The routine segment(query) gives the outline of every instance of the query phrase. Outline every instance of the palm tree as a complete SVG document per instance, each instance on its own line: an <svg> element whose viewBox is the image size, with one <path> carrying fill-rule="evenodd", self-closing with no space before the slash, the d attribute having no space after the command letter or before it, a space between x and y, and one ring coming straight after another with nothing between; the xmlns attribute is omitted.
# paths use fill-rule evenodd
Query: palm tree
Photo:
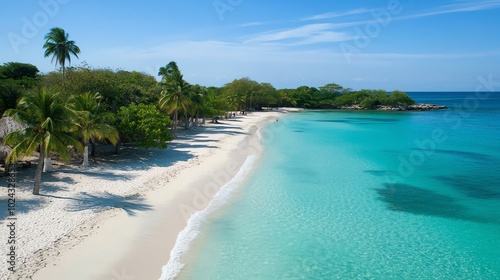
<svg viewBox="0 0 500 280"><path fill-rule="evenodd" d="M42 46L45 50L44 58L52 55L51 63L55 61L56 65L58 64L62 66L63 71L62 76L64 82L65 73L66 69L66 61L71 62L71 54L77 57L80 52L80 47L76 46L75 41L69 41L69 34L65 32L62 28L54 27L50 31L45 37L45 44Z"/></svg>
<svg viewBox="0 0 500 280"><path fill-rule="evenodd" d="M227 96L228 107L229 110L240 111L242 110L242 104L244 104L244 100L243 97L235 95L236 94L231 94Z"/></svg>
<svg viewBox="0 0 500 280"><path fill-rule="evenodd" d="M110 114L103 111L100 101L101 101L102 97L99 93L93 93L87 92L87 93L76 95L71 100L70 104L73 110L77 113L75 121L76 126L77 126L75 131L81 140L84 148L83 161L82 167L89 167L88 156L89 152L88 147L90 141L94 142L96 140L109 140L114 145L119 141L119 134L116 128L108 124L108 122L111 118Z"/></svg>
<svg viewBox="0 0 500 280"><path fill-rule="evenodd" d="M193 115L195 119L194 126L198 126L199 120L199 116L200 112L203 108L204 104L204 97L206 92L205 88L197 84L192 87L192 91L191 98L190 102L192 106L192 115Z"/></svg>
<svg viewBox="0 0 500 280"><path fill-rule="evenodd" d="M189 90L190 86L187 82L183 80L183 76L178 68L176 63L172 61L165 67L161 67L158 75L163 76L162 80L165 84L165 88L159 101L159 106L161 110L166 110L168 114L174 114L174 117L172 129L172 135L176 138L176 133L178 118L178 114L179 110L184 110L186 113L189 106L190 101L189 96Z"/></svg>
<svg viewBox="0 0 500 280"><path fill-rule="evenodd" d="M162 76L162 80L160 80L164 83L167 83L167 81L171 75L174 71L179 71L179 70L176 63L172 61L164 67L160 67L158 74L158 76Z"/></svg>
<svg viewBox="0 0 500 280"><path fill-rule="evenodd" d="M40 153L34 181L33 194L38 195L40 189L42 169L48 170L51 165L49 153L56 150L63 159L70 159L70 152L68 146L72 146L79 150L82 148L81 143L76 139L71 136L70 132L74 127L71 120L75 118L75 113L63 104L59 98L58 94L49 93L43 88L37 92L27 94L20 98L15 109L9 109L3 115L10 116L25 126L24 129L12 132L5 137L4 142L13 147L6 159L6 163L12 162L16 162L20 156L30 155L38 149Z"/></svg>

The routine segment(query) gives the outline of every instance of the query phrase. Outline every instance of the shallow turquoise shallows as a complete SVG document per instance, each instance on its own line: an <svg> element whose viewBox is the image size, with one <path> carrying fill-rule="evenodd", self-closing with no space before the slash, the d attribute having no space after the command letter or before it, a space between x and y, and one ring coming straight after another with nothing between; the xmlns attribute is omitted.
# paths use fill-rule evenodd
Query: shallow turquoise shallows
<svg viewBox="0 0 500 280"><path fill-rule="evenodd" d="M271 124L262 132L265 150L250 177L232 196L232 200L203 224L201 233L182 258L185 264L179 279L500 279L500 93L410 93L416 101L447 105L451 110L424 112L328 112L308 111L289 115Z"/></svg>

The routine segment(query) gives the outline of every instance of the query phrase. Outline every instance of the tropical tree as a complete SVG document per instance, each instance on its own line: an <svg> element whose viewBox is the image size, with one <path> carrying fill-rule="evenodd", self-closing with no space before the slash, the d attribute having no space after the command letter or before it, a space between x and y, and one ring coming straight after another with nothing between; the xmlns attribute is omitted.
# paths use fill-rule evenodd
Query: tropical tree
<svg viewBox="0 0 500 280"><path fill-rule="evenodd" d="M68 146L72 146L81 151L82 145L78 140L72 137L70 133L74 126L71 120L75 119L75 113L60 101L58 94L47 92L44 88L34 93L29 93L20 98L16 108L7 110L4 115L12 117L21 123L25 125L24 129L10 133L4 138L4 142L12 147L12 151L8 155L6 159L6 163L15 162L22 156L30 155L38 149L40 153L34 181L33 194L38 195L40 190L41 179L42 171L50 171L51 167L51 163L49 153L55 151L64 159L70 159L70 152Z"/></svg>
<svg viewBox="0 0 500 280"><path fill-rule="evenodd" d="M61 92L63 98L70 98L73 93L98 92L102 96L101 107L105 110L115 113L123 106L127 106L134 103L157 104L162 90L161 84L156 81L155 77L144 73L121 70L113 70L105 68L94 68L84 63L80 65L71 67L66 69L64 88L64 92L62 92L60 73L55 72L51 72L44 75L42 81L42 85L57 92Z"/></svg>
<svg viewBox="0 0 500 280"><path fill-rule="evenodd" d="M126 141L132 141L138 146L144 148L158 148L162 149L167 148L168 142L173 139L168 129L172 124L171 120L164 114L153 104L135 104L133 103L128 106L123 106L117 113L118 118L117 127L122 135L122 138Z"/></svg>
<svg viewBox="0 0 500 280"><path fill-rule="evenodd" d="M162 76L162 82L164 83L165 87L159 100L159 105L160 109L165 110L169 114L173 114L172 136L176 137L177 124L178 120L178 114L180 110L187 112L190 102L189 96L190 86L184 79L176 63L173 61L166 66L160 68L158 75Z"/></svg>
<svg viewBox="0 0 500 280"><path fill-rule="evenodd" d="M262 83L257 86L257 90L255 92L255 98L253 106L256 109L261 109L265 106L269 108L272 105L277 105L279 100L280 96L277 90L269 83Z"/></svg>
<svg viewBox="0 0 500 280"><path fill-rule="evenodd" d="M75 41L69 40L69 34L64 31L64 29L57 27L53 27L50 31L45 37L45 43L43 47L45 50L44 57L52 56L51 62L61 65L63 71L62 74L63 84L66 70L66 61L71 62L71 54L77 57L80 52L80 48L75 44Z"/></svg>
<svg viewBox="0 0 500 280"><path fill-rule="evenodd" d="M72 109L77 113L75 121L76 127L75 133L81 140L84 148L83 161L82 167L89 167L88 156L89 153L88 148L89 142L95 143L95 140L108 140L115 146L119 139L119 134L116 128L109 124L112 118L112 114L104 112L101 106L101 102L102 96L98 93L92 93L88 92L83 94L75 95L70 102Z"/></svg>
<svg viewBox="0 0 500 280"><path fill-rule="evenodd" d="M245 78L237 79L225 85L224 86L224 92L231 104L238 104L238 109L251 109L255 105L254 103L257 99L258 92L260 88L260 84L257 82L246 77Z"/></svg>
<svg viewBox="0 0 500 280"><path fill-rule="evenodd" d="M178 72L179 70L177 64L173 61L172 61L164 67L160 67L158 74L158 76L162 76L162 80L160 80L164 83L168 83L167 82L172 73L177 70Z"/></svg>
<svg viewBox="0 0 500 280"><path fill-rule="evenodd" d="M31 64L15 62L8 62L0 66L0 79L5 78L14 79L18 80L28 78L37 78L39 71L37 67Z"/></svg>
<svg viewBox="0 0 500 280"><path fill-rule="evenodd" d="M192 112L191 112L195 119L194 125L197 126L199 122L200 111L201 112L202 111L205 104L206 88L197 84L192 87L192 89L191 100L190 100Z"/></svg>
<svg viewBox="0 0 500 280"><path fill-rule="evenodd" d="M30 90L38 86L40 79L38 74L39 70L36 66L29 64L14 62L11 62L0 65L0 99L3 106L0 111L3 114L4 109L15 108L18 100L26 90Z"/></svg>
<svg viewBox="0 0 500 280"><path fill-rule="evenodd" d="M205 89L206 93L202 97L203 101L202 102L203 104L201 108L201 113L203 117L203 123L206 117L210 117L211 118L217 115L221 115L228 111L233 109L237 111L237 104L231 107L230 100L223 93L223 88L209 87Z"/></svg>
<svg viewBox="0 0 500 280"><path fill-rule="evenodd" d="M283 90L279 90L279 96L280 94L279 100L281 100L279 104L278 103L278 107L285 106L292 107L296 107L297 103L297 102L291 95L294 90L292 89L281 89Z"/></svg>
<svg viewBox="0 0 500 280"><path fill-rule="evenodd" d="M416 103L415 102L407 93L397 90L390 92L389 99L390 105L413 105Z"/></svg>

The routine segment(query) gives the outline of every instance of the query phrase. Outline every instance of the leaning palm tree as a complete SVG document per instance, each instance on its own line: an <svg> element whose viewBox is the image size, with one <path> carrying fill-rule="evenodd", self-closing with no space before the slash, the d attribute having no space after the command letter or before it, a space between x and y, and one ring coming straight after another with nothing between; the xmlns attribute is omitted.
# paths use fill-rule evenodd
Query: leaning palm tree
<svg viewBox="0 0 500 280"><path fill-rule="evenodd" d="M161 67L159 73L162 77L162 81L164 82L165 88L159 101L159 106L161 110L166 110L169 115L173 113L174 119L172 129L172 135L176 138L176 133L178 118L178 114L180 110L187 112L190 103L189 94L189 90L190 86L187 82L183 80L183 76L178 68L176 63L172 61L165 67Z"/></svg>
<svg viewBox="0 0 500 280"><path fill-rule="evenodd" d="M88 92L73 97L70 103L71 108L77 113L75 121L76 127L75 133L78 135L82 142L84 148L83 161L82 167L89 167L88 156L89 152L88 147L90 141L94 142L96 140L109 140L114 145L119 141L119 134L116 128L110 125L109 122L111 119L111 114L104 112L100 102L103 97L98 93L92 93Z"/></svg>
<svg viewBox="0 0 500 280"><path fill-rule="evenodd" d="M29 93L20 98L15 109L9 109L3 115L10 116L25 126L22 130L15 131L10 133L5 137L4 142L13 147L6 159L6 163L15 162L22 156L30 155L38 149L40 153L34 181L33 194L38 195L40 190L42 168L51 166L49 152L56 151L64 159L70 159L70 152L68 146L72 146L78 150L82 148L81 143L76 139L72 137L70 133L74 126L71 121L75 116L74 111L65 106L59 98L58 94L49 93L44 88L35 93Z"/></svg>
<svg viewBox="0 0 500 280"><path fill-rule="evenodd" d="M54 27L50 31L45 37L45 43L43 47L45 51L44 57L52 56L51 62L61 65L63 71L62 73L63 83L64 81L65 74L66 68L66 61L71 62L71 54L77 57L80 52L80 47L76 46L75 41L68 40L69 34L65 32L62 28Z"/></svg>

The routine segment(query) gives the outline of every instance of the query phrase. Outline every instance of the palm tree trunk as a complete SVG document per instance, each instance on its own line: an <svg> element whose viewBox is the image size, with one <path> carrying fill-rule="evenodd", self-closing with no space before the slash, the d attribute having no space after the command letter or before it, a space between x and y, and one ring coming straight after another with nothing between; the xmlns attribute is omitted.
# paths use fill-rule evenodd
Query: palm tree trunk
<svg viewBox="0 0 500 280"><path fill-rule="evenodd" d="M194 122L193 127L196 127L194 128L198 127L199 121L199 111L198 109L196 110L196 114L193 124Z"/></svg>
<svg viewBox="0 0 500 280"><path fill-rule="evenodd" d="M66 71L65 66L65 65L63 62L62 66L63 70L62 76L63 90L64 88L65 74L65 69Z"/></svg>
<svg viewBox="0 0 500 280"><path fill-rule="evenodd" d="M90 143L91 145L91 156L94 157L96 156L96 144L94 139L91 139Z"/></svg>
<svg viewBox="0 0 500 280"><path fill-rule="evenodd" d="M88 158L89 154L88 147L89 143L84 143L84 149L83 160L82 167L84 167L84 168L89 166Z"/></svg>
<svg viewBox="0 0 500 280"><path fill-rule="evenodd" d="M172 129L173 134L172 132L173 135L172 135L175 139L176 135L177 122L178 118L178 111L179 110L175 109L174 116L173 131Z"/></svg>
<svg viewBox="0 0 500 280"><path fill-rule="evenodd" d="M51 158L49 154L47 154L45 160L44 158L43 167L43 172L53 172L56 170L54 170L51 162Z"/></svg>
<svg viewBox="0 0 500 280"><path fill-rule="evenodd" d="M115 154L118 154L119 153L119 149L121 141L119 140L118 140L115 146Z"/></svg>
<svg viewBox="0 0 500 280"><path fill-rule="evenodd" d="M42 171L43 171L44 159L45 155L44 154L44 150L42 146L40 146L40 154L39 156L38 163L35 175L34 182L33 194L35 195L39 195L41 181Z"/></svg>
<svg viewBox="0 0 500 280"><path fill-rule="evenodd" d="M188 130L189 128L189 121L188 114L189 113L185 112L185 129Z"/></svg>

